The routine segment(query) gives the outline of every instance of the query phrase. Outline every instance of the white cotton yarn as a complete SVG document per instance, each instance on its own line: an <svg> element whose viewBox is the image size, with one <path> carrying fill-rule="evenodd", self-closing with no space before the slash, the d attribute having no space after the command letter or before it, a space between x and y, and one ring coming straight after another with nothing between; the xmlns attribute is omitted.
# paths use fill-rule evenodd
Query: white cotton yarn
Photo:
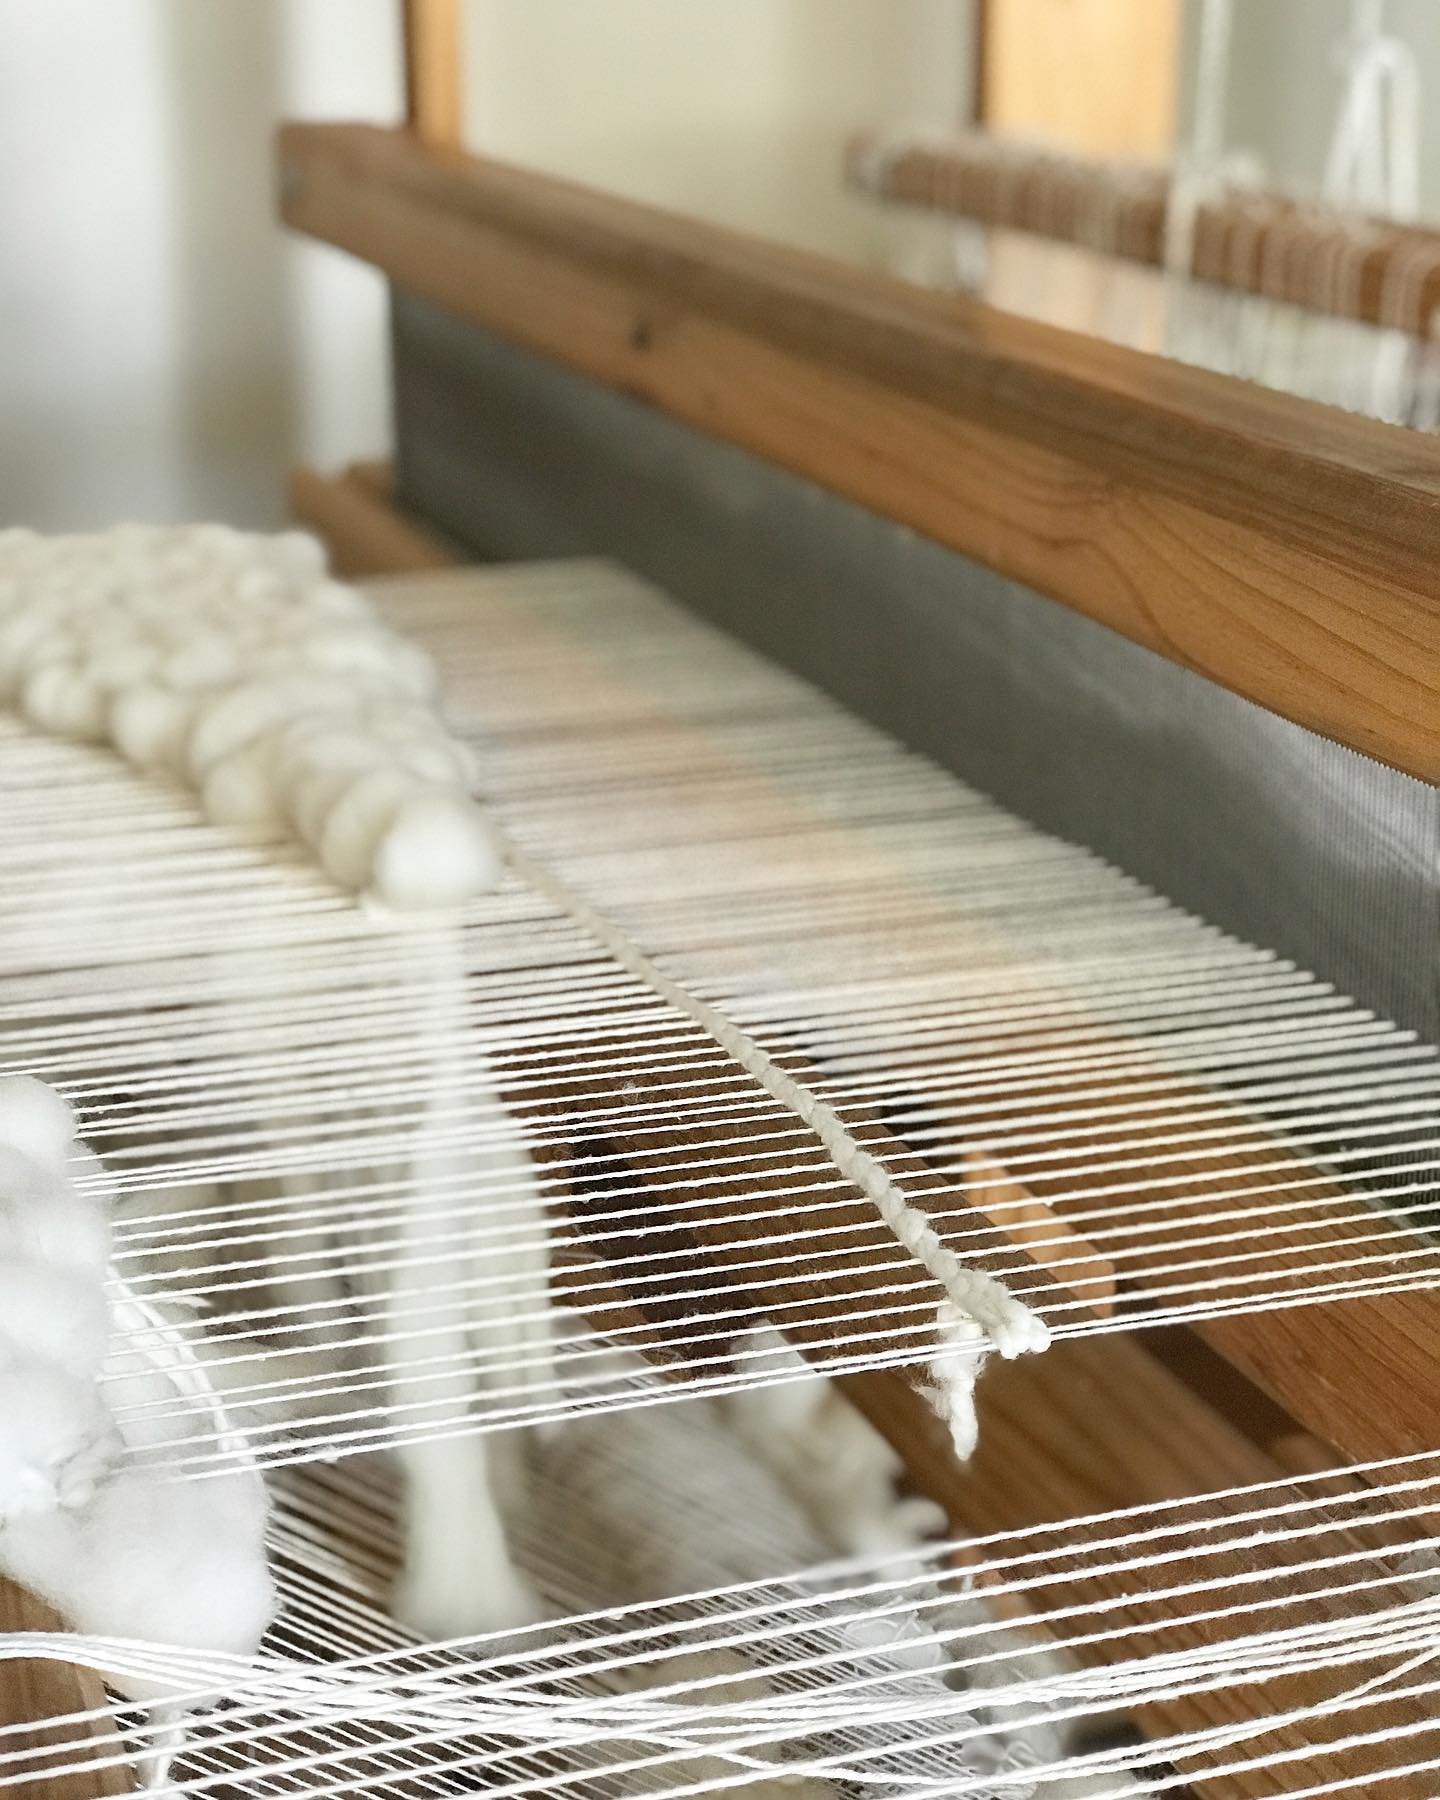
<svg viewBox="0 0 1440 1800"><path fill-rule="evenodd" d="M915 1205L882 1161L857 1140L836 1110L782 1068L756 1040L718 1008L669 977L619 924L594 909L552 869L519 847L511 849L511 862L518 874L582 925L626 969L709 1034L775 1100L799 1118L820 1140L835 1167L865 1194L891 1232L944 1291L935 1320L935 1350L929 1362L925 1396L948 1427L957 1456L967 1460L979 1441L975 1389L988 1352L993 1349L1007 1360L1046 1349L1051 1339L1045 1322L992 1275L966 1266L939 1236L923 1209Z"/></svg>
<svg viewBox="0 0 1440 1800"><path fill-rule="evenodd" d="M272 838L296 836L335 883L398 911L452 908L493 885L500 871L499 847L471 793L475 772L470 751L449 734L436 708L436 678L428 655L378 622L363 594L328 578L321 546L305 534L253 535L214 525L157 528L126 526L95 534L47 537L22 529L0 530L0 700L53 736L110 744L138 769L180 781L194 790L210 820Z"/></svg>
<svg viewBox="0 0 1440 1800"><path fill-rule="evenodd" d="M255 1652L276 1603L263 1548L267 1501L259 1474L245 1463L207 1481L175 1481L161 1445L173 1433L176 1396L219 1411L194 1354L176 1350L153 1309L125 1294L116 1313L109 1259L109 1208L102 1180L76 1186L74 1171L103 1175L99 1162L76 1141L74 1115L62 1097L31 1077L0 1078L0 1572L41 1596L77 1631L243 1655ZM147 1698L143 1682L127 1692Z"/></svg>

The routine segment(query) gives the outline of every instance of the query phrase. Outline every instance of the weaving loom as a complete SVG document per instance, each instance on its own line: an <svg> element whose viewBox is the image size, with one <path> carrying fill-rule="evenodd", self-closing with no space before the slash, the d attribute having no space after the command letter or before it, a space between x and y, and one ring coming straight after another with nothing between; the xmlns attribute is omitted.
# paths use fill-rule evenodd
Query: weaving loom
<svg viewBox="0 0 1440 1800"><path fill-rule="evenodd" d="M833 1375L890 1370L903 1386L855 1388L890 1428L926 1434L941 1287L900 1246L819 1141L635 963L635 953L793 1070L873 1150L955 1253L1027 1295L1058 1341L1190 1318L1221 1330L1319 1301L1432 1289L1437 1252L1373 1199L1425 1220L1438 1079L1431 1051L1280 960L1215 933L1079 851L1047 838L614 571L578 563L392 588L386 608L449 669L451 716L481 752L522 873L466 914L467 1056L495 1072L552 1188L557 1393L528 1391L526 1332L475 1353L494 1384L459 1406L448 1366L400 1412L383 1403L371 1320L302 1297L330 1265L409 1258L443 1270L475 1236L441 1194L424 1195L424 1245L407 1240L403 1194L366 1179L422 1111L435 1074L412 956L387 964L348 906L300 863L242 850L96 750L8 734L7 1047L10 1058L73 1094L123 1195L117 1268L148 1300L211 1300L208 1345L246 1430L233 1447L190 1405L172 1407L174 1464L192 1475L236 1454L287 1466L271 1543L294 1582L262 1668L97 1643L83 1660L167 1682L190 1717L173 1777L195 1792L296 1767L288 1792L434 1778L585 1784L616 1767L652 1791L687 1791L694 1778L742 1782L750 1751L829 1782L1019 1794L1063 1764L1055 1723L1244 1674L1275 1691L1244 1727L1092 1753L1092 1773L1170 1763L1183 1772L1314 1753L1314 1736L1381 1734L1387 1759L1432 1725L1408 1666L1433 1641L1427 1533L1433 1457L1390 1457L1353 1479L1289 1482L1038 1531L1005 1531L930 1552L826 1570L821 1585L784 1561L798 1537L757 1505L746 1551L770 1579L751 1589L721 1560L722 1594L636 1610L605 1670L642 1664L688 1714L677 1740L635 1701L596 1709L589 1612L627 1600L576 1526L578 1487L562 1490L538 1550L537 1581L575 1624L428 1655L383 1615L387 1479L305 1473L314 1458L422 1437L731 1393L794 1376L752 1329L763 1316ZM736 1703L710 1661L689 1672L686 1633L712 1657L737 1611L745 1647L782 1693L824 1677L814 1704ZM257 1341L284 1339L318 1320L325 1345L363 1352L345 1375L244 1377ZM203 1278L287 1234L300 1243L293 1295ZM1109 1681L1054 1667L1018 1626L1049 1622L1058 1638L1102 1645ZM144 1757L147 1728L122 1708L123 1751L83 1738L51 1774ZM221 1177L234 1198L221 1216L153 1209L155 1196ZM687 1417L680 1455L729 1487L723 1435ZM432 1273L411 1296L417 1312L485 1304ZM865 1634L898 1617L919 1648L900 1668ZM117 920L111 896L139 841L148 852L132 903ZM502 1258L516 1234L488 1193L486 1242ZM541 1725L510 1716L528 1681L548 1697ZM183 904L190 922L184 953L154 940ZM967 1747L997 1735L1009 1753L967 1761ZM1192 1613L1219 1642L1186 1647ZM1022 1598L1018 1620L975 1608ZM54 881L80 855L87 879Z"/></svg>
<svg viewBox="0 0 1440 1800"><path fill-rule="evenodd" d="M255 1656L74 1630L6 1583L0 1787L64 1800L158 1783L180 1793L690 1795L740 1788L822 1797L1429 1796L1440 1786L1437 1128L1440 633L1433 579L1440 455L1427 439L424 144L360 127L289 127L280 146L289 221L378 264L393 282L398 509L367 479L309 493L342 565L433 569L370 588L385 625L430 653L506 861L493 887L430 920L375 916L300 843L262 841L95 745L0 719L0 1075L37 1076L73 1101L89 1152L78 1188L114 1195L113 1285L123 1353L195 1376L116 1405L177 1483L265 1475L277 1612ZM421 1457L450 1478L483 1442L509 1547L538 1617L478 1627L486 1557L403 1496ZM430 1527L447 1605L404 1624L406 1559ZM914 199L915 150L854 163L869 186ZM454 545L498 566L445 572ZM1423 356L1402 412L1425 414Z"/></svg>

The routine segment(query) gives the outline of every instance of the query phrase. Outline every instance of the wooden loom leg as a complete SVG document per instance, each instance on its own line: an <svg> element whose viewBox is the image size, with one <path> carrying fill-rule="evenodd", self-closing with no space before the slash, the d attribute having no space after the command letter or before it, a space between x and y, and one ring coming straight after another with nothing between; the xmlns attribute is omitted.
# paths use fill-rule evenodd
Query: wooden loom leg
<svg viewBox="0 0 1440 1800"><path fill-rule="evenodd" d="M407 125L426 146L459 149L463 135L463 115L460 66L462 45L461 0L403 0L403 22Z"/></svg>
<svg viewBox="0 0 1440 1800"><path fill-rule="evenodd" d="M1180 9L1177 0L984 0L981 17L980 123L989 130L1025 139L1040 136L1073 152L1146 161L1168 157L1173 150L1179 82Z"/></svg>
<svg viewBox="0 0 1440 1800"><path fill-rule="evenodd" d="M316 533L326 545L337 575L352 579L454 568L461 560L426 527L413 521L394 505L379 466L357 463L335 477L302 466L292 470L287 487L290 515Z"/></svg>
<svg viewBox="0 0 1440 1800"><path fill-rule="evenodd" d="M45 1774L45 1762L62 1750L68 1758L77 1755L74 1739L88 1735L93 1741L93 1755L115 1754L124 1750L119 1738L103 1719L57 1728L45 1722L107 1705L101 1678L88 1669L48 1659L34 1658L0 1661L0 1751L21 1761L0 1766L5 1776L25 1774L27 1761L33 1757L37 1773L5 1791L23 1800L93 1800L134 1791L136 1784L129 1762L64 1774ZM59 1632L65 1627L47 1607L19 1586L0 1576L0 1636L28 1631Z"/></svg>

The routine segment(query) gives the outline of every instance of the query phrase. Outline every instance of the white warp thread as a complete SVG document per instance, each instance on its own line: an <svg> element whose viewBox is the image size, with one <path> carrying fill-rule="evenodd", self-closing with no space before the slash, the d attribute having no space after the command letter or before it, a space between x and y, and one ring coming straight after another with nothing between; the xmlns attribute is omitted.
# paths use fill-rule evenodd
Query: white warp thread
<svg viewBox="0 0 1440 1800"><path fill-rule="evenodd" d="M992 1348L1006 1359L1047 1348L1050 1333L1042 1320L993 1277L964 1265L935 1232L924 1212L913 1204L882 1162L855 1139L835 1110L782 1069L752 1037L715 1008L667 976L619 925L590 906L548 867L511 843L506 846L507 859L517 874L579 922L615 960L713 1037L774 1099L814 1131L837 1169L867 1196L893 1234L946 1292L935 1321L940 1348L928 1366L933 1386L927 1395L949 1428L958 1455L968 1458L976 1443L975 1384L987 1350Z"/></svg>

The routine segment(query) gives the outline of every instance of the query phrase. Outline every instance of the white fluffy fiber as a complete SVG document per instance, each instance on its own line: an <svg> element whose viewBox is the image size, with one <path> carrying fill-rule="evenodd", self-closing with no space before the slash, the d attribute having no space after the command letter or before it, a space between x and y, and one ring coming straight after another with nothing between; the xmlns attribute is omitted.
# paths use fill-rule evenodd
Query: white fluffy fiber
<svg viewBox="0 0 1440 1800"><path fill-rule="evenodd" d="M265 1494L258 1474L246 1466L208 1481L179 1481L164 1467L158 1439L173 1432L176 1389L161 1359L136 1353L132 1335L116 1331L107 1294L109 1219L105 1196L75 1187L73 1169L100 1165L75 1142L75 1118L62 1098L36 1080L12 1076L0 1081L0 1571L42 1597L77 1631L249 1655L257 1648L275 1603L264 1555ZM149 1425L132 1408L151 1404Z"/></svg>
<svg viewBox="0 0 1440 1800"><path fill-rule="evenodd" d="M424 652L381 625L361 593L327 578L322 549L304 533L256 536L207 525L169 528L122 527L96 534L48 538L19 528L0 532L0 699L41 730L71 739L109 743L136 767L178 779L194 789L211 820L272 836L298 836L336 883L398 910L453 907L493 884L500 866L495 841L470 793L475 773L468 749L450 736L436 710L434 669Z"/></svg>
<svg viewBox="0 0 1440 1800"><path fill-rule="evenodd" d="M790 1371L792 1379L737 1391L718 1403L736 1436L802 1506L831 1545L846 1554L872 1555L904 1551L945 1530L946 1518L939 1505L921 1496L899 1497L898 1485L905 1468L900 1457L829 1379L811 1367L772 1327L754 1331L746 1345L746 1360Z"/></svg>

